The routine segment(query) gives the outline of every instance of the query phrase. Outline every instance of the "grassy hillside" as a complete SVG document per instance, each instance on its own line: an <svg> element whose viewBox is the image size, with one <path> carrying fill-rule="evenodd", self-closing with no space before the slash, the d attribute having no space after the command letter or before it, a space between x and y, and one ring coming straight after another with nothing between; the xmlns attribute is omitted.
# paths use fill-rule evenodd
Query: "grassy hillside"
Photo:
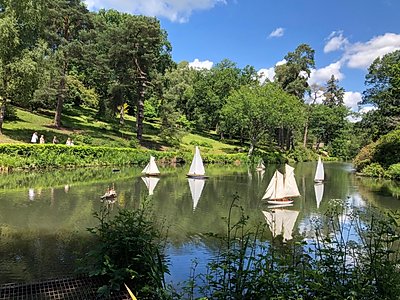
<svg viewBox="0 0 400 300"><path fill-rule="evenodd" d="M76 145L108 146L113 147L131 147L135 142L135 118L127 115L125 125L120 125L117 121L109 123L97 119L95 110L84 108L73 109L69 108L63 111L62 123L63 127L59 129L53 127L54 111L42 111L33 113L16 108L16 119L12 121L6 121L3 125L3 135L0 135L0 143L29 143L33 132L37 131L39 135L44 135L46 143L52 143L53 136L57 136L60 144L65 144L68 137L71 137ZM238 148L233 145L223 143L217 140L217 136L211 134L207 137L189 133L182 138L180 150L192 150L195 144L200 145L204 152L212 154L236 153ZM145 122L144 129L143 142L141 148L163 151L164 150L170 150L160 138L160 126L156 119L154 122Z"/></svg>

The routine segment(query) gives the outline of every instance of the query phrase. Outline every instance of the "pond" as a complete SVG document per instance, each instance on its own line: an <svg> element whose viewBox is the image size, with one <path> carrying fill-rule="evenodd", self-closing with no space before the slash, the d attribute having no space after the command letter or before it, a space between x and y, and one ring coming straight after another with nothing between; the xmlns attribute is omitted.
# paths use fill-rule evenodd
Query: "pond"
<svg viewBox="0 0 400 300"><path fill-rule="evenodd" d="M261 199L276 168L284 166L269 165L264 172L251 171L245 166L206 166L208 179L191 181L185 177L188 167L176 168L160 168L162 177L145 182L141 176L141 168L122 168L116 171L110 168L65 170L23 173L19 172L0 175L0 283L37 281L43 279L72 275L78 258L90 248L87 228L97 225L97 220L92 215L106 204L115 213L120 207L137 209L146 198L151 202L154 210L159 219L167 225L170 243L167 252L170 259L171 274L167 279L174 282L186 280L193 260L197 259L199 271L204 270L207 260L216 250L217 246L204 237L204 233L223 233L226 229L225 220L234 194L239 195L239 203L252 222L264 222L267 227L269 209ZM354 174L351 164L334 162L325 163L326 181L323 186L323 196L317 202L313 180L316 162L294 164L296 180L301 194L292 207L279 210L275 217L283 216L291 220L285 226L285 231L270 227L270 237L281 233L287 240L299 235L306 237L310 234L310 219L324 213L331 199L346 199L350 205L359 206L371 205L386 210L400 209L400 186L397 182L358 177ZM115 203L100 202L100 196L113 184L118 194Z"/></svg>

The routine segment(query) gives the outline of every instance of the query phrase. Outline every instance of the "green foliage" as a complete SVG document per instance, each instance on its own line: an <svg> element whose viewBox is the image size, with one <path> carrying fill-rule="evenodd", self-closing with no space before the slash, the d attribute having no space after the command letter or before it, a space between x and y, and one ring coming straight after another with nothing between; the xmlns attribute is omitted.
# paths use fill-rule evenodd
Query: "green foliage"
<svg viewBox="0 0 400 300"><path fill-rule="evenodd" d="M394 164L389 167L387 173L388 176L393 179L400 180L400 163L396 163L398 164Z"/></svg>
<svg viewBox="0 0 400 300"><path fill-rule="evenodd" d="M361 149L354 159L353 164L356 169L356 170L361 171L361 170L372 162L375 149L377 143L371 143Z"/></svg>
<svg viewBox="0 0 400 300"><path fill-rule="evenodd" d="M298 162L310 161L315 160L316 155L315 154L312 150L307 148L297 146L294 150L289 151L288 156L289 159L292 159Z"/></svg>
<svg viewBox="0 0 400 300"><path fill-rule="evenodd" d="M385 171L383 167L378 163L373 163L369 165L368 165L362 169L362 173L367 176L376 177L383 177L385 173Z"/></svg>
<svg viewBox="0 0 400 300"><path fill-rule="evenodd" d="M332 199L326 215L312 225L315 239L310 245L301 240L301 236L294 236L293 240L285 241L282 235L273 237L271 243L263 242L267 233L264 224L252 225L240 206L239 199L235 195L226 220L226 235L209 234L210 238L218 239L220 245L218 253L210 262L206 273L196 274L195 265L179 299L193 299L194 295L208 299L344 299L397 299L400 292L400 274L397 266L400 261L398 254L400 237L399 215L391 213L384 215L373 209L355 211L345 217L350 221L345 224L341 221L345 207L344 201ZM357 233L357 239L347 233L352 232Z"/></svg>
<svg viewBox="0 0 400 300"><path fill-rule="evenodd" d="M400 159L400 130L395 130L378 139L378 141L372 143L362 148L355 158L353 162L357 170L362 170L368 165L372 163L376 163L380 164L383 168L387 168L391 165L398 163Z"/></svg>
<svg viewBox="0 0 400 300"><path fill-rule="evenodd" d="M394 129L399 125L400 107L398 100L400 97L400 49L380 57L376 58L369 68L365 81L367 88L364 92L363 103L369 103L374 104L378 109L369 114L375 116L370 118L369 117L370 124L365 127L368 131L368 127L375 127L379 128L379 135L385 134Z"/></svg>
<svg viewBox="0 0 400 300"><path fill-rule="evenodd" d="M209 143L205 141L201 141L193 140L190 142L190 145L200 146L202 147L209 148L213 148L213 146Z"/></svg>
<svg viewBox="0 0 400 300"><path fill-rule="evenodd" d="M393 164L400 162L400 128L399 130L395 130L381 137L376 145L374 154L373 161L381 164L385 168L386 168Z"/></svg>
<svg viewBox="0 0 400 300"><path fill-rule="evenodd" d="M98 291L100 296L109 296L112 290L120 290L125 282L134 291L139 299L162 299L163 291L165 287L164 274L169 272L164 253L164 249L166 241L164 234L160 231L153 220L157 220L148 207L133 210L121 209L116 216L110 217L108 210L105 208L101 211L94 214L100 224L88 230L94 235L95 241L95 245L84 260L84 266L81 271L89 273L90 276L99 276L107 279L107 285L100 287Z"/></svg>

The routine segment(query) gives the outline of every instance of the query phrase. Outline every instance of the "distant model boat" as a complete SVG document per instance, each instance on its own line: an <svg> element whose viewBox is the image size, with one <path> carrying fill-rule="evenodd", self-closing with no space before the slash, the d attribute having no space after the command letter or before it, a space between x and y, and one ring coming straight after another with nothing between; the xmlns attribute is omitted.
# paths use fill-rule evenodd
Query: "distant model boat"
<svg viewBox="0 0 400 300"><path fill-rule="evenodd" d="M143 176L142 179L144 182L148 190L149 194L149 196L154 194L154 190L160 179L160 178L152 176Z"/></svg>
<svg viewBox="0 0 400 300"><path fill-rule="evenodd" d="M322 183L324 180L324 167L320 156L318 159L316 171L315 175L314 182L318 183Z"/></svg>
<svg viewBox="0 0 400 300"><path fill-rule="evenodd" d="M203 190L205 184L205 180L204 179L194 178L188 178L189 185L193 202L193 210L195 210L197 206Z"/></svg>
<svg viewBox="0 0 400 300"><path fill-rule="evenodd" d="M256 168L256 171L262 171L266 168L265 167L264 163L262 159L260 159Z"/></svg>
<svg viewBox="0 0 400 300"><path fill-rule="evenodd" d="M198 178L205 178L208 176L205 176L205 170L198 146L195 147L195 152L189 171L187 175L187 177Z"/></svg>
<svg viewBox="0 0 400 300"><path fill-rule="evenodd" d="M117 194L115 190L113 189L115 188L110 188L112 189L107 189L107 190L104 195L100 196L101 200L112 200L116 198L117 196Z"/></svg>
<svg viewBox="0 0 400 300"><path fill-rule="evenodd" d="M321 202L323 197L324 189L324 185L321 181L321 183L318 183L314 184L315 196L316 198L317 208L319 208Z"/></svg>
<svg viewBox="0 0 400 300"><path fill-rule="evenodd" d="M293 203L293 198L300 196L300 195L294 175L294 168L285 163L285 175L276 170L272 178L262 199L264 200L266 199L269 204L277 204L277 205Z"/></svg>
<svg viewBox="0 0 400 300"><path fill-rule="evenodd" d="M143 170L142 173L147 176L159 176L160 174L160 172L157 166L155 161L155 157L151 156L150 155L150 160L149 162Z"/></svg>
<svg viewBox="0 0 400 300"><path fill-rule="evenodd" d="M269 228L274 238L282 234L283 241L287 241L292 239L292 235L295 224L299 214L299 211L290 210L286 209L274 209L266 211L262 211L267 222Z"/></svg>

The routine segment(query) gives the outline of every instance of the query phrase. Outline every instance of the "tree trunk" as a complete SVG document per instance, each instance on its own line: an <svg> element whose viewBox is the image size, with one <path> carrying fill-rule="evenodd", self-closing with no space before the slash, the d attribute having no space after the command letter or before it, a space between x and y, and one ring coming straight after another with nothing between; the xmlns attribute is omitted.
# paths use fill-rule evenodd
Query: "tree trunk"
<svg viewBox="0 0 400 300"><path fill-rule="evenodd" d="M137 113L136 120L137 138L141 143L142 139L143 131L144 111L144 105L145 89L146 85L144 77L140 77L139 80L140 80L139 85L139 98L137 102Z"/></svg>
<svg viewBox="0 0 400 300"><path fill-rule="evenodd" d="M250 142L250 147L248 153L248 157L252 156L255 146L255 143L252 139Z"/></svg>
<svg viewBox="0 0 400 300"><path fill-rule="evenodd" d="M303 141L303 147L306 148L307 148L307 144L308 128L308 121L305 126Z"/></svg>
<svg viewBox="0 0 400 300"><path fill-rule="evenodd" d="M3 99L1 103L0 112L0 135L4 134L2 132L2 128L4 120L6 108L6 99Z"/></svg>
<svg viewBox="0 0 400 300"><path fill-rule="evenodd" d="M62 75L59 84L57 96L57 104L56 108L54 121L54 125L57 129L61 127L61 118L63 106L65 96L66 76L67 68L67 64L68 63L64 62L63 70L62 71Z"/></svg>
<svg viewBox="0 0 400 300"><path fill-rule="evenodd" d="M119 113L120 114L120 118L119 123L122 125L124 125L125 121L124 123L124 111L125 113L124 108L124 104L125 104L124 102L121 106Z"/></svg>

